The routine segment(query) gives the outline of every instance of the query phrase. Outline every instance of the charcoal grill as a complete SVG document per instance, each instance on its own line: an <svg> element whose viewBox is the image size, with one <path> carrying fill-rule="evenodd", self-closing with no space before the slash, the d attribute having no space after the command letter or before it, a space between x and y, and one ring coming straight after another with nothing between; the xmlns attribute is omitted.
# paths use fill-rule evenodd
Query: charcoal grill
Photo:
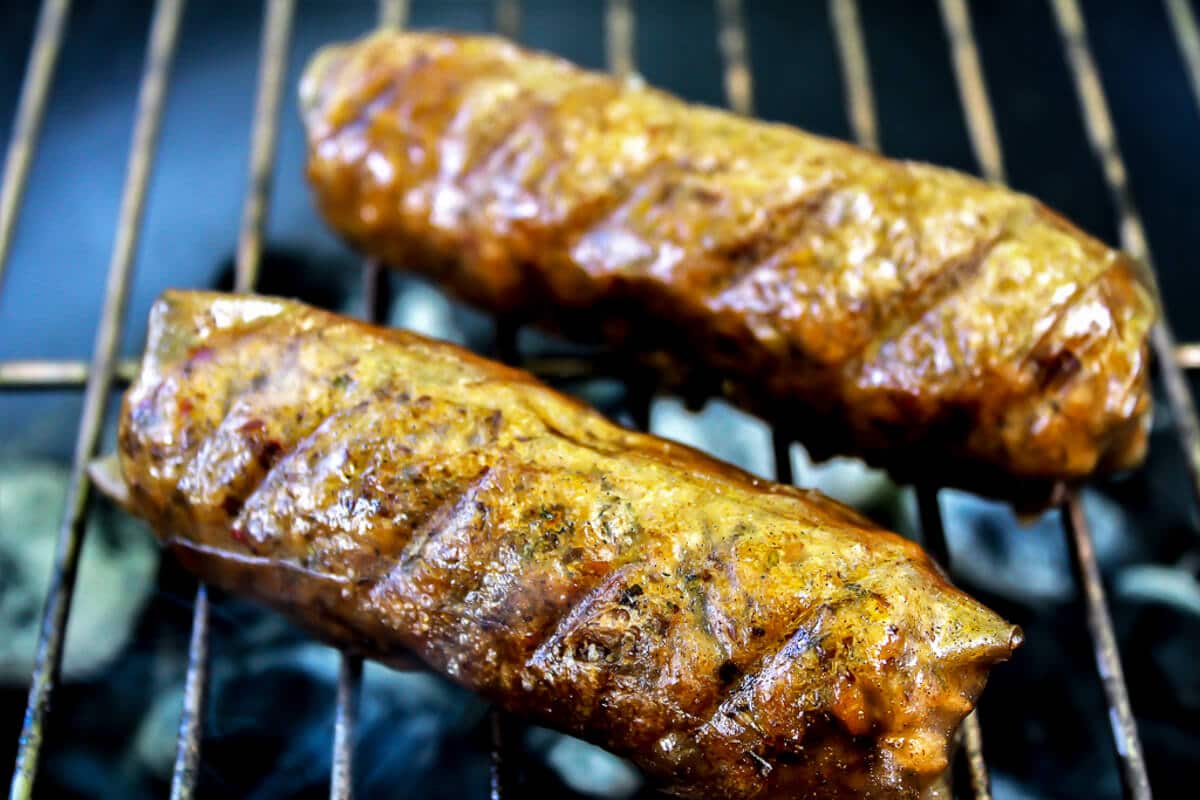
<svg viewBox="0 0 1200 800"><path fill-rule="evenodd" d="M86 467L96 450L112 387L129 382L137 365L116 358L156 145L185 0L156 0L116 233L92 362L28 361L0 363L0 389L81 388L84 398L70 480L10 791L11 800L32 798L52 694L56 688L90 490ZM1086 616L1126 797L1145 800L1151 793L1088 522L1078 492L1068 492L1062 502L1061 520L1084 596ZM265 0L257 96L251 135L251 157L236 257L236 289L247 292L255 290L277 141L280 102L295 6L294 0ZM1122 247L1148 264L1151 258L1077 0L1049 0L1092 150L1100 165L1117 214ZM0 280L12 238L70 8L70 0L44 0L36 28L0 190ZM1006 178L1000 142L966 0L940 0L940 9L970 141L981 174L1000 183ZM202 716L208 672L209 602L204 585L196 590L185 692L170 796L192 798L201 757ZM830 0L829 8L852 132L860 144L877 150L879 139L865 40L856 0ZM1177 346L1165 320L1153 330L1153 349L1172 420L1185 453L1192 491L1200 502L1200 428L1183 369L1200 366L1200 345ZM728 105L742 114L753 114L753 79L740 0L715 0L724 89ZM362 671L360 659L343 654L339 676L330 795L339 799L352 797L352 743ZM991 797L980 718L973 712L962 725L953 789L956 797ZM604 35L608 67L620 75L634 73L635 6L632 0L606 0ZM1198 102L1200 98L1200 31L1188 0L1165 0L1169 19ZM918 486L917 493L925 545L952 573L936 486ZM545 374L587 370L588 365L521 359L512 321L498 320L495 353ZM508 743L503 715L492 711L491 798L506 794ZM390 295L381 265L368 261L363 266L365 306L371 320L385 319ZM521 23L521 0L497 0L493 9L496 29L515 38ZM379 24L401 28L407 18L408 0L380 0ZM648 427L652 388L638 377L631 414L639 426ZM791 482L790 442L778 432L773 439L778 480Z"/></svg>

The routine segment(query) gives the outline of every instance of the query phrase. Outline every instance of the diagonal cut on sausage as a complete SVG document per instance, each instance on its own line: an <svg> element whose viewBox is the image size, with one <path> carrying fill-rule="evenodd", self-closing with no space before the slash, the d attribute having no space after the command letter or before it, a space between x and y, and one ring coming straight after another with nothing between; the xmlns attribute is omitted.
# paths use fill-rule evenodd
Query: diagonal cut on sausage
<svg viewBox="0 0 1200 800"><path fill-rule="evenodd" d="M119 430L120 466L128 505L205 581L273 606L330 643L394 664L412 656L515 713L598 743L632 759L665 789L685 797L917 797L946 766L949 738L982 690L989 668L1020 644L1020 631L949 584L921 549L819 494L763 481L683 446L622 428L526 374L415 334L373 327L283 299L170 291L154 307L142 372L124 397Z"/></svg>
<svg viewBox="0 0 1200 800"><path fill-rule="evenodd" d="M300 90L310 149L308 174L323 216L350 243L392 265L422 272L478 306L535 320L570 336L604 340L659 366L668 383L689 383L692 391L718 391L797 435L815 455L856 454L904 479L959 486L1036 507L1055 483L1137 465L1144 455L1150 408L1147 335L1157 313L1147 273L1128 258L1087 235L1028 196L937 167L890 160L847 144L689 104L633 81L622 82L492 37L423 33L379 33L352 44L326 48L310 63Z"/></svg>

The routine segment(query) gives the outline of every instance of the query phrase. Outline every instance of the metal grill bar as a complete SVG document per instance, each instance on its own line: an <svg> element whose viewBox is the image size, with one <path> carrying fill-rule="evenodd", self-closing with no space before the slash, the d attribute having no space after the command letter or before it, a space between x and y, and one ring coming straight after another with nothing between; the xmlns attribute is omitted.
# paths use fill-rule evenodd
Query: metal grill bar
<svg viewBox="0 0 1200 800"><path fill-rule="evenodd" d="M1111 618L1108 612L1103 583L1081 499L1077 492L1072 492L1062 513L1080 584L1083 588L1087 609L1087 622L1095 647L1096 663L1110 708L1110 722L1126 794L1136 800L1150 800L1151 792L1135 721L1131 708Z"/></svg>
<svg viewBox="0 0 1200 800"><path fill-rule="evenodd" d="M277 147L279 110L295 7L294 0L266 0L266 17L261 44L262 55L259 66L258 85L252 132L250 169L237 250L235 285L238 292L251 292L256 287L261 260L262 242Z"/></svg>
<svg viewBox="0 0 1200 800"><path fill-rule="evenodd" d="M380 28L400 30L406 26L409 12L409 0L379 0L379 16L378 20Z"/></svg>
<svg viewBox="0 0 1200 800"><path fill-rule="evenodd" d="M353 796L353 742L360 698L363 663L361 658L343 653L341 657L337 693L330 796L332 800L350 800Z"/></svg>
<svg viewBox="0 0 1200 800"><path fill-rule="evenodd" d="M785 435L779 432L776 428L772 427L773 460L775 469L775 481L779 483L790 484L794 483L793 467L791 459L791 440Z"/></svg>
<svg viewBox="0 0 1200 800"><path fill-rule="evenodd" d="M339 675L336 700L330 795L333 800L350 800L353 796L353 756L358 707L360 703L363 667L361 657L342 652L340 656ZM363 263L363 285L364 313L369 322L379 323L387 319L390 297L389 284L384 267L378 261L368 260ZM408 0L380 0L378 11L378 26L382 29L401 29L408 19Z"/></svg>
<svg viewBox="0 0 1200 800"><path fill-rule="evenodd" d="M944 25L951 49L956 80L974 151L984 176L992 182L1005 183L1005 173L999 138L990 103L968 10L964 0L939 0Z"/></svg>
<svg viewBox="0 0 1200 800"><path fill-rule="evenodd" d="M844 89L852 131L858 144L874 151L879 151L879 138L867 52L856 0L830 0L829 5L831 19L843 74Z"/></svg>
<svg viewBox="0 0 1200 800"><path fill-rule="evenodd" d="M951 563L937 487L922 484L917 489L918 511L921 523L924 547L938 563L948 568ZM989 773L983 753L983 738L977 710L973 710L963 721L959 732L966 755L966 764L973 795L978 800L991 800L992 796Z"/></svg>
<svg viewBox="0 0 1200 800"><path fill-rule="evenodd" d="M339 676L336 701L330 796L334 800L351 800L353 796L353 755L357 710L361 695L362 661L361 657L342 652L340 656ZM389 296L387 278L382 266L377 261L366 261L363 266L364 311L369 322L378 323L387 318ZM382 3L380 20L397 19L388 15L387 3ZM389 27L384 21L380 27Z"/></svg>
<svg viewBox="0 0 1200 800"><path fill-rule="evenodd" d="M0 390L28 390L79 389L87 383L90 365L82 360L22 360L0 361ZM594 377L618 377L626 375L629 367L613 354L601 354L588 358L571 355L548 355L521 359L521 367L543 379L561 381ZM375 311L367 317L377 323L387 318L387 301L391 298L387 290L389 271L368 260L364 265L364 295L367 309ZM134 380L140 367L139 361L132 359L120 359L116 364L113 382L116 386L126 385Z"/></svg>
<svg viewBox="0 0 1200 800"><path fill-rule="evenodd" d="M754 116L752 70L750 66L748 42L744 26L741 0L716 0L718 23L718 43L724 64L724 85L727 102L737 113L747 116Z"/></svg>
<svg viewBox="0 0 1200 800"><path fill-rule="evenodd" d="M744 116L754 116L753 98L753 73L749 60L749 47L743 19L741 0L716 0L718 24L718 44L724 64L724 85L727 103L732 110ZM790 453L791 439L777 428L772 426L772 441L775 476L777 482L789 484L793 483L793 471Z"/></svg>
<svg viewBox="0 0 1200 800"><path fill-rule="evenodd" d="M879 149L878 130L863 32L855 0L831 0L831 17L841 58L850 117L859 145ZM917 488L919 514L925 547L933 558L949 570L951 564L936 487L921 486ZM978 800L991 800L990 778L982 748L982 733L976 710L963 720L960 730L974 797ZM964 7L959 0L942 0L942 9L951 43L956 51L954 61L957 73L963 68L979 67L978 55ZM971 125L981 125L976 141L994 146L994 160L985 163L985 170L993 171L989 178L1002 180L1003 170L998 142L993 129L989 137L987 127L991 122L990 110ZM967 90L961 81L964 105L987 97L981 75ZM779 449L777 444L777 471Z"/></svg>
<svg viewBox="0 0 1200 800"><path fill-rule="evenodd" d="M506 730L509 726L505 712L493 706L488 712L490 744L489 769L489 797L493 800L503 800L506 793L506 786L510 785L508 749ZM496 318L494 345L496 357L504 363L519 364L520 355L517 344L519 325L515 319L505 316ZM495 0L495 25L498 33L514 41L519 38L521 18L521 0Z"/></svg>
<svg viewBox="0 0 1200 800"><path fill-rule="evenodd" d="M635 21L634 12L631 0L607 0L605 26L605 37L608 69L620 78L628 78L636 72L634 51Z"/></svg>
<svg viewBox="0 0 1200 800"><path fill-rule="evenodd" d="M506 713L494 707L489 710L488 718L491 747L489 765L489 800L503 800L505 793L505 786L508 785L507 730Z"/></svg>
<svg viewBox="0 0 1200 800"><path fill-rule="evenodd" d="M1127 794L1139 800L1152 797L1149 781L1103 589L1102 580L1079 494L1071 493L1064 515L1088 609L1088 623L1095 645L1097 664L1109 704L1114 744ZM1084 116L1085 127L1103 170L1118 217L1123 248L1152 267L1151 256L1144 230L1130 191L1111 116L1088 41L1083 17L1075 0L1052 0L1054 15ZM1186 381L1174 358L1174 341L1164 317L1153 329L1152 339L1178 431L1187 455L1196 496L1200 499L1200 438L1195 409Z"/></svg>
<svg viewBox="0 0 1200 800"><path fill-rule="evenodd" d="M1127 789L1136 797L1149 796L1149 790L1135 725L1130 709L1115 642L1111 635L1111 621L1100 582L1099 572L1082 508L1076 495L1071 495L1070 515L1074 523L1071 532L1075 538L1087 539L1085 547L1076 543L1073 553L1080 559L1089 559L1089 563L1076 563L1088 600L1090 628L1110 711L1115 720L1113 727L1114 742L1124 766ZM986 177L997 182L1004 180L998 131L992 112L966 6L961 0L942 0L942 11L955 53L955 71L977 158ZM1117 164L1121 168L1105 171L1110 180L1119 175L1124 186L1124 168ZM1125 246L1138 242L1145 246L1139 222L1134 218L1137 236ZM1115 138L1109 123L1105 140L1115 152ZM972 768L972 782L979 786L979 777ZM964 727L969 746L972 733ZM1061 31L1063 18L1058 15ZM1064 34L1064 44L1071 47ZM1100 89L1097 80L1093 88Z"/></svg>
<svg viewBox="0 0 1200 800"><path fill-rule="evenodd" d="M749 51L746 33L744 27L741 0L715 0L718 22L718 45L724 64L724 85L727 103L736 113L746 116L753 116L753 77L749 62Z"/></svg>
<svg viewBox="0 0 1200 800"><path fill-rule="evenodd" d="M18 360L0 361L0 390L29 390L79 389L86 384L89 371L89 362L68 359ZM594 377L619 377L627 373L627 366L611 355L600 354L587 358L570 355L548 355L521 359L521 368L545 380L563 381ZM1182 344L1176 348L1176 359L1182 369L1200 369L1200 344ZM139 369L139 362L133 359L117 360L113 379L114 386L123 386L133 381ZM389 270L367 261L364 265L364 287L387 286ZM389 297L386 288L364 290L367 309L374 309L372 297L385 302ZM386 319L386 311L377 311L368 317L377 322Z"/></svg>
<svg viewBox="0 0 1200 800"><path fill-rule="evenodd" d="M363 265L363 284L364 312L368 321L378 325L387 321L390 308L390 283L388 270L376 260L366 260Z"/></svg>
<svg viewBox="0 0 1200 800"><path fill-rule="evenodd" d="M495 9L495 23L496 29L501 35L514 40L519 36L522 12L520 0L496 0Z"/></svg>
<svg viewBox="0 0 1200 800"><path fill-rule="evenodd" d="M200 583L194 600L193 619L189 647L189 662L186 675L184 699L178 731L176 756L174 765L170 797L174 800L181 800L192 797L198 778L203 715L207 694L209 635L209 601L206 587Z"/></svg>
<svg viewBox="0 0 1200 800"><path fill-rule="evenodd" d="M491 707L488 712L490 744L489 769L489 800L503 800L509 776L507 743L505 734L506 724L505 713L497 707ZM494 347L497 358L504 363L512 365L519 365L520 357L517 341L519 326L512 317L497 317L494 341Z"/></svg>
<svg viewBox="0 0 1200 800"><path fill-rule="evenodd" d="M1189 82L1198 104L1200 104L1200 33L1194 13L1188 0L1165 0L1173 32L1187 68Z"/></svg>
<svg viewBox="0 0 1200 800"><path fill-rule="evenodd" d="M95 452L107 406L144 207L145 197L158 134L184 0L161 0L156 5L140 90L133 138L106 287L101 321L98 327L56 553L37 646L31 682L10 791L11 800L27 800L32 794L51 698L61 666L62 649L90 493L86 467Z"/></svg>
<svg viewBox="0 0 1200 800"><path fill-rule="evenodd" d="M337 689L330 794L331 800L351 800L354 793L353 754L358 707L360 703L363 665L361 657L342 652L340 656L339 677ZM363 292L365 317L372 323L380 323L387 318L390 298L388 279L384 268L378 261L368 260L363 263ZM407 0L380 0L378 12L378 24L381 29L401 29L407 21L408 9Z"/></svg>
<svg viewBox="0 0 1200 800"><path fill-rule="evenodd" d="M747 116L753 116L753 73L749 63L749 50L740 0L716 0L719 27L718 32L718 43L724 63L724 81L727 103L735 112ZM791 439L776 427L772 427L772 441L775 476L777 482L789 484L793 483L793 473L790 453Z"/></svg>
<svg viewBox="0 0 1200 800"><path fill-rule="evenodd" d="M27 181L51 83L63 40L70 9L70 0L46 0L41 9L21 91L11 139L6 155L3 179L0 189L0 287L2 287L6 262L19 209Z"/></svg>
<svg viewBox="0 0 1200 800"><path fill-rule="evenodd" d="M254 291L261 259L263 229L267 210L278 130L278 113L295 0L266 0L257 93L254 115L249 172L236 258L235 289L242 292ZM185 704L182 713L171 794L172 800L189 800L194 796L198 777L208 670L209 601L206 588L202 583L197 589L187 667Z"/></svg>
<svg viewBox="0 0 1200 800"><path fill-rule="evenodd" d="M1182 369L1200 369L1200 344L1192 343L1176 346L1176 361Z"/></svg>
<svg viewBox="0 0 1200 800"><path fill-rule="evenodd" d="M960 729L966 754L968 771L974 796L978 800L992 800L990 774L983 755L983 741L981 724L979 720L978 710L974 709L963 721Z"/></svg>
<svg viewBox="0 0 1200 800"><path fill-rule="evenodd" d="M79 389L88 381L89 363L81 360L44 361L34 360L15 360L0 363L0 389L32 389L36 390L59 389ZM113 379L115 383L126 384L132 381L138 369L138 362L130 359L122 359L116 363Z"/></svg>
<svg viewBox="0 0 1200 800"><path fill-rule="evenodd" d="M627 79L636 75L637 68L635 42L636 20L633 0L607 0L604 32L607 67L618 78ZM627 387L626 404L636 430L651 431L653 398L655 385L645 371L638 369L631 374L629 368L621 370Z"/></svg>
<svg viewBox="0 0 1200 800"><path fill-rule="evenodd" d="M1053 0L1052 7L1084 117L1085 126L1094 152L1103 170L1118 219L1122 248L1146 264L1154 275L1152 258L1142 223L1128 184L1128 175L1119 147L1111 115L1088 40L1083 17L1076 0ZM1174 356L1176 345L1165 315L1165 307L1160 303L1162 316L1152 331L1151 340L1174 422L1187 460L1195 501L1200 503L1200 421L1184 375Z"/></svg>

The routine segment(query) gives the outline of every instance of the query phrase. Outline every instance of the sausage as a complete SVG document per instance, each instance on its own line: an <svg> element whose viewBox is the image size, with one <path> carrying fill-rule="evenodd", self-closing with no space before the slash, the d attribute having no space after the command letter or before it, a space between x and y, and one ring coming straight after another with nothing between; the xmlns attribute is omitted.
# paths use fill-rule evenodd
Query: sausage
<svg viewBox="0 0 1200 800"><path fill-rule="evenodd" d="M1149 415L1147 333L1157 314L1148 276L1140 265L1088 236L1030 197L938 167L891 160L840 142L682 102L658 90L591 72L491 37L420 33L380 33L351 44L326 48L310 63L300 88L309 144L308 174L322 215L350 243L387 263L429 275L460 297L486 309L536 321L568 336L602 339L659 367L668 384L685 384L691 393L718 391L799 437L817 458L853 453L905 480L952 485L1036 506L1053 484L1138 465L1145 452Z"/></svg>
<svg viewBox="0 0 1200 800"><path fill-rule="evenodd" d="M513 713L589 740L631 758L662 787L684 798L916 797L945 769L950 736L982 690L988 670L1020 644L1020 631L949 584L920 548L817 493L766 482L681 445L622 428L526 374L415 334L373 327L283 299L170 291L155 304L142 371L123 399L119 431L120 467L130 506L204 581L273 606L330 643L394 665L413 656Z"/></svg>

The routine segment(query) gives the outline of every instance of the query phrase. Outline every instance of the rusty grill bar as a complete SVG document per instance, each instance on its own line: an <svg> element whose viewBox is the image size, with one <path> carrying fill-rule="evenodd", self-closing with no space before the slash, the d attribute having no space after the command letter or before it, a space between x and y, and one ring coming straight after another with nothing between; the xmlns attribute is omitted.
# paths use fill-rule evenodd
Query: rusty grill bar
<svg viewBox="0 0 1200 800"><path fill-rule="evenodd" d="M116 358L148 185L185 0L158 0L154 11L101 318L90 364L80 361L12 361L0 364L0 389L85 388L84 404L11 787L10 800L31 798L52 693L56 684L90 490L86 467L95 451L111 387L131 381L137 363ZM253 292L259 267L278 132L279 110L295 5L294 0L266 0L248 182L237 248L236 289ZM1108 700L1113 739L1127 796L1139 800L1152 797L1092 540L1079 493L1071 491L1062 507L1064 529L1084 596L1099 674ZM1124 249L1149 264L1151 255L1135 203L1077 0L1050 0L1090 140L1112 196ZM0 189L0 282L70 10L70 0L45 0L38 19ZM938 0L971 142L983 176L992 181L1004 181L1002 149L965 0ZM209 599L203 584L196 593L187 677L171 797L193 797L199 768L209 643ZM880 149L867 52L856 0L829 0L829 10L843 76L848 115L856 140L865 147ZM1200 427L1183 369L1200 368L1200 344L1176 345L1165 319L1154 329L1152 343L1196 494L1200 499ZM753 78L740 0L715 0L726 100L741 114L753 114ZM338 800L352 798L354 726L361 684L362 660L343 654L339 674L330 796ZM605 42L609 68L620 77L635 74L633 0L606 0ZM1187 0L1163 0L1194 92L1200 104L1200 31ZM613 361L567 358L524 359L521 365L546 378L629 374ZM991 798L977 714L970 714L960 731L972 797ZM950 564L936 487L920 486L917 493L925 546L944 565ZM490 797L502 799L510 770L506 762L510 726L502 713L493 710L488 721L492 739ZM390 295L386 270L370 260L363 265L364 314L372 322L386 321ZM642 375L629 379L629 407L637 427L649 429L653 388ZM516 39L522 17L520 0L496 0L495 21L499 32ZM495 349L504 360L518 361L515 323L498 319ZM402 28L408 17L408 0L379 0L379 25ZM774 435L776 478L791 483L790 440Z"/></svg>

